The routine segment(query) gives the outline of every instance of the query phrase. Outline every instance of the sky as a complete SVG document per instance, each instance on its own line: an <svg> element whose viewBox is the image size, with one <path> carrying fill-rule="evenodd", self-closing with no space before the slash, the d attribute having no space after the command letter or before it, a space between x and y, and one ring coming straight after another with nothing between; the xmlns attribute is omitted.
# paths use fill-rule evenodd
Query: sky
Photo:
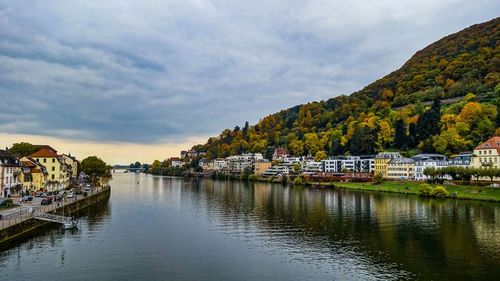
<svg viewBox="0 0 500 281"><path fill-rule="evenodd" d="M398 68L417 51L446 35L498 16L500 4L497 0L429 0L411 1L397 0L363 1L309 0L263 1L227 0L215 1L193 0L171 1L136 0L14 1L0 0L0 147L7 147L16 142L26 141L36 144L51 144L60 152L71 153L81 159L90 155L98 155L111 164L162 160L220 133L224 129L243 125L246 120L253 124L266 115L298 104L326 99L353 92Z"/></svg>

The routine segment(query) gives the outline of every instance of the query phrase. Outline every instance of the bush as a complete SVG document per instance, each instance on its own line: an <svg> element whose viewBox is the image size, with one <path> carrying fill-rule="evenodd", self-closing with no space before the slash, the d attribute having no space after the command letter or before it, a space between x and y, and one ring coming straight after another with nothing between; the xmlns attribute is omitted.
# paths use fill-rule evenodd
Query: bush
<svg viewBox="0 0 500 281"><path fill-rule="evenodd" d="M0 203L0 207L11 207L16 205L14 204L12 199L6 199L4 200Z"/></svg>
<svg viewBox="0 0 500 281"><path fill-rule="evenodd" d="M448 197L450 194L446 189L445 187L441 186L437 186L433 189L432 194L433 195L431 196L440 198L444 197Z"/></svg>
<svg viewBox="0 0 500 281"><path fill-rule="evenodd" d="M301 177L297 177L293 180L293 184L295 185L299 185L303 184L303 181Z"/></svg>
<svg viewBox="0 0 500 281"><path fill-rule="evenodd" d="M427 197L431 197L433 193L433 187L428 184L421 184L417 192L418 196Z"/></svg>
<svg viewBox="0 0 500 281"><path fill-rule="evenodd" d="M281 179L281 183L284 185L286 185L288 182L288 177L285 175L283 175Z"/></svg>
<svg viewBox="0 0 500 281"><path fill-rule="evenodd" d="M248 176L248 180L250 181L254 181L258 180L258 177L254 174L252 174Z"/></svg>
<svg viewBox="0 0 500 281"><path fill-rule="evenodd" d="M417 192L419 196L426 197L434 197L438 198L449 197L450 193L447 191L445 187L441 186L437 186L433 188L431 185L427 184L422 184L418 190Z"/></svg>
<svg viewBox="0 0 500 281"><path fill-rule="evenodd" d="M373 178L374 183L377 184L382 184L380 183L384 182L384 179L382 175L383 174L377 173Z"/></svg>

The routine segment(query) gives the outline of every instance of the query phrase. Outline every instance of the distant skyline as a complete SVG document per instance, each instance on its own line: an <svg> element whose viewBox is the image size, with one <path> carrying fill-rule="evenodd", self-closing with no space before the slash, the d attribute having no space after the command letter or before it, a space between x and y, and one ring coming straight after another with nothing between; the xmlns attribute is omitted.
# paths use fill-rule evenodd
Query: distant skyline
<svg viewBox="0 0 500 281"><path fill-rule="evenodd" d="M264 116L298 104L326 99L353 92L397 69L417 51L447 35L498 16L500 2L487 0L401 1L216 1L187 0L183 1L12 1L0 3L0 124L0 145L3 149L15 142L49 143L61 152L70 152L80 158L96 154L111 164L127 164L133 161L151 162L155 159L162 160L220 133L224 129L243 125L246 120L253 124Z"/></svg>

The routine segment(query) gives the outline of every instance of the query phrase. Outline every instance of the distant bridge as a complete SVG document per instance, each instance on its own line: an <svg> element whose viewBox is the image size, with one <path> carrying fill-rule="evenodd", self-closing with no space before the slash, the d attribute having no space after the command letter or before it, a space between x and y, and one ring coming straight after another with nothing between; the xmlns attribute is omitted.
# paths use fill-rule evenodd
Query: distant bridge
<svg viewBox="0 0 500 281"><path fill-rule="evenodd" d="M124 169L130 172L137 172L135 173L140 172L144 172L145 169L143 168L134 168L128 167Z"/></svg>

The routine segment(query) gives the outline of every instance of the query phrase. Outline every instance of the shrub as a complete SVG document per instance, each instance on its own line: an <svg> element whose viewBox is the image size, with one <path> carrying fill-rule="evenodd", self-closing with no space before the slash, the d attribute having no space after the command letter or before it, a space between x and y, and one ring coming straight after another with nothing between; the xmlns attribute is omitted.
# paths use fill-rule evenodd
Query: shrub
<svg viewBox="0 0 500 281"><path fill-rule="evenodd" d="M433 193L433 187L428 184L421 184L417 192L418 196L427 197L431 197Z"/></svg>
<svg viewBox="0 0 500 281"><path fill-rule="evenodd" d="M288 182L288 177L285 175L283 175L281 179L281 183L284 185L286 185Z"/></svg>
<svg viewBox="0 0 500 281"><path fill-rule="evenodd" d="M14 204L12 199L7 199L3 200L0 204L0 207L12 207L16 205Z"/></svg>
<svg viewBox="0 0 500 281"><path fill-rule="evenodd" d="M432 192L432 196L435 197L439 197L439 198L443 197L447 197L451 194L446 190L446 188L442 186L435 186Z"/></svg>
<svg viewBox="0 0 500 281"><path fill-rule="evenodd" d="M252 174L248 176L248 180L250 181L254 181L258 180L258 177L254 174Z"/></svg>
<svg viewBox="0 0 500 281"><path fill-rule="evenodd" d="M382 174L378 173L375 176L374 174L373 180L375 184L379 184L383 182L384 182L384 178L383 178Z"/></svg>
<svg viewBox="0 0 500 281"><path fill-rule="evenodd" d="M293 184L296 185L300 185L304 182L303 181L301 177L297 177L293 180Z"/></svg>

